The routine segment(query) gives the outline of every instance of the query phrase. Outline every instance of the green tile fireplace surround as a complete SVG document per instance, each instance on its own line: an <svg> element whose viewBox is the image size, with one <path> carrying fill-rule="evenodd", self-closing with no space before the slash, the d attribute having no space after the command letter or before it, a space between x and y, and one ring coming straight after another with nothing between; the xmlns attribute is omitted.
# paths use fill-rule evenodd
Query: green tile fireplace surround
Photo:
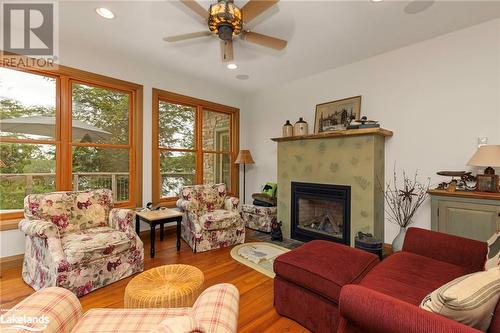
<svg viewBox="0 0 500 333"><path fill-rule="evenodd" d="M278 221L282 221L284 238L291 238L291 182L319 183L351 186L350 243L353 247L355 234L360 231L373 233L376 237L383 240L384 236L384 200L379 184L384 184L385 138L392 136L392 132L379 128L374 129L350 130L314 135L271 139L278 143Z"/></svg>

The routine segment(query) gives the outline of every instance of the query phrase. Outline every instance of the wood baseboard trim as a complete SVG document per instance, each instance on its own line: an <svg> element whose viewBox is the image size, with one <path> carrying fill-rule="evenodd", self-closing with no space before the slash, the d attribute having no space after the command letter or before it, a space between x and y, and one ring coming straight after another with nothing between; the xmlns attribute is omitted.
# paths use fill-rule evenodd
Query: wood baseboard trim
<svg viewBox="0 0 500 333"><path fill-rule="evenodd" d="M0 258L0 278L3 273L3 272L8 269L14 268L21 267L23 262L24 256L24 254L19 254L17 255L16 255L5 257Z"/></svg>

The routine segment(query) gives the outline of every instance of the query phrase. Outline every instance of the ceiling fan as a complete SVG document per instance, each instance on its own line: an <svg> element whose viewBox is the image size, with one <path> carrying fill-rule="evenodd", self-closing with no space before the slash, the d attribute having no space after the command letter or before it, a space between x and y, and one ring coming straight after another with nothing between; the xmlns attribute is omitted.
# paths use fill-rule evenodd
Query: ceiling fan
<svg viewBox="0 0 500 333"><path fill-rule="evenodd" d="M173 36L162 38L168 42L175 42L197 38L217 35L221 39L222 62L228 62L233 60L233 38L238 37L245 41L277 50L281 50L286 47L287 41L258 33L245 29L245 25L263 13L280 0L250 0L240 9L234 4L234 0L218 0L218 2L211 5L208 11L194 0L178 0L183 4L192 10L206 22L208 23L208 30Z"/></svg>

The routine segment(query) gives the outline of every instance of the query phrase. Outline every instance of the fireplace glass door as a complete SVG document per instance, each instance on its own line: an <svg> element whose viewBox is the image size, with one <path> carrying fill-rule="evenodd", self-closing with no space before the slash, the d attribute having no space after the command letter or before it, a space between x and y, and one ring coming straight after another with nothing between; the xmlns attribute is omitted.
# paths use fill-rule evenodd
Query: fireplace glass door
<svg viewBox="0 0 500 333"><path fill-rule="evenodd" d="M300 183L292 182L292 210L291 215L292 219L292 238L303 241L307 241L315 239L324 239L349 244L350 240L350 186L322 184Z"/></svg>

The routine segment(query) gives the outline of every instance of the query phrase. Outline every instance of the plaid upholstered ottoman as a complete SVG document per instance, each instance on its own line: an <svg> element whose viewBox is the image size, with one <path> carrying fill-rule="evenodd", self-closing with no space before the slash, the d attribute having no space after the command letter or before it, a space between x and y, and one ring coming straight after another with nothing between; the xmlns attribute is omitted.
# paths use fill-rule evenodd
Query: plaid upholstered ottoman
<svg viewBox="0 0 500 333"><path fill-rule="evenodd" d="M276 220L277 216L277 207L265 207L257 206L249 204L243 204L241 213L246 227L264 232L271 232L271 226L272 222Z"/></svg>

